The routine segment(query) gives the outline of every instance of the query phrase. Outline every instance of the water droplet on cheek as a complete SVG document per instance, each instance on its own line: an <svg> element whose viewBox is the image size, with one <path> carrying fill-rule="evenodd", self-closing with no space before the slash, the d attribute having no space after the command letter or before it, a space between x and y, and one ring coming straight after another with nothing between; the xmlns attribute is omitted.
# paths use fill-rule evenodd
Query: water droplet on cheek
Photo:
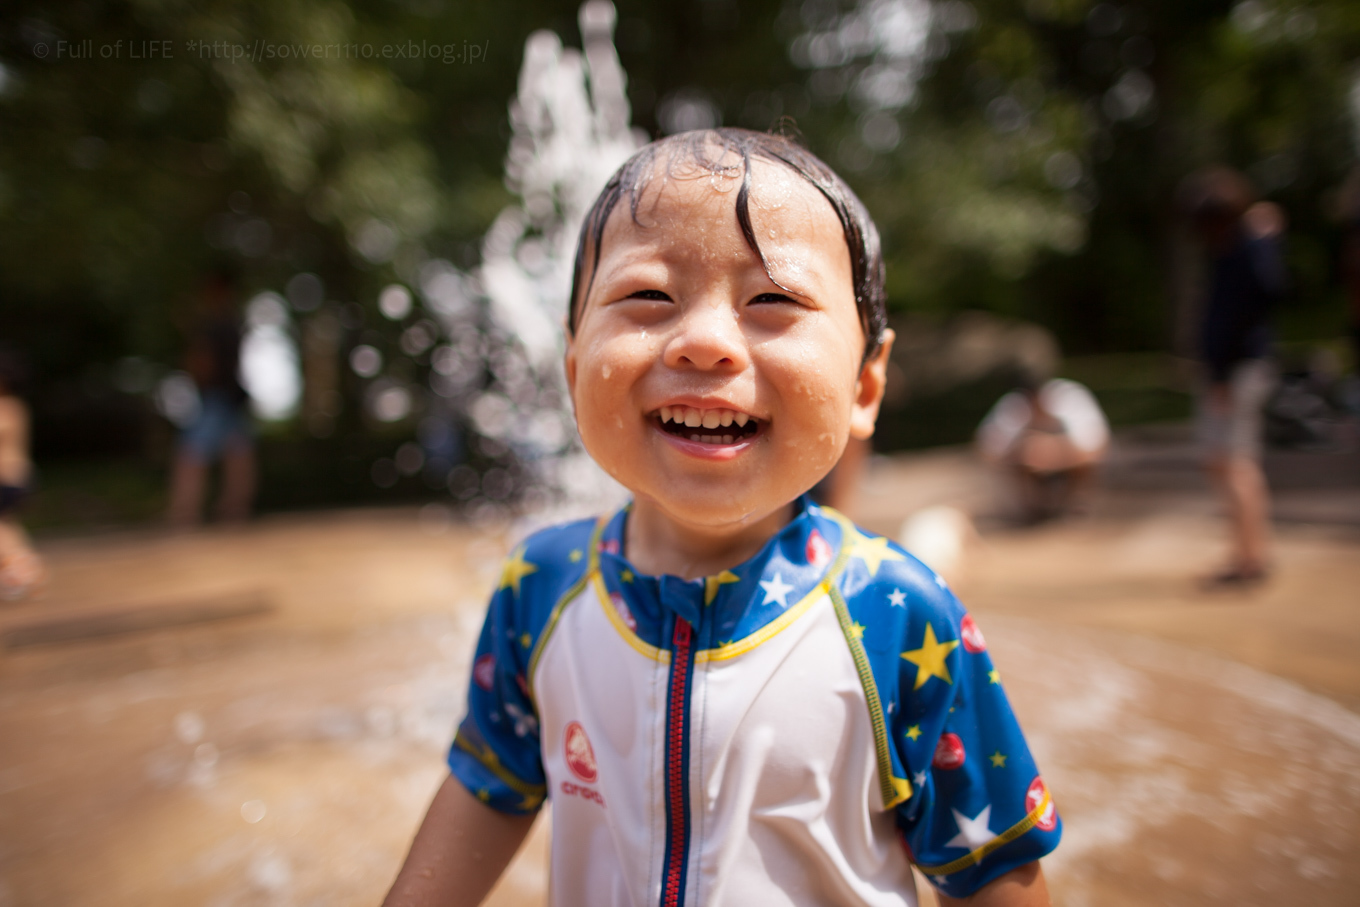
<svg viewBox="0 0 1360 907"><path fill-rule="evenodd" d="M604 379L609 379L612 374L612 368L609 364L602 365L602 375Z"/></svg>

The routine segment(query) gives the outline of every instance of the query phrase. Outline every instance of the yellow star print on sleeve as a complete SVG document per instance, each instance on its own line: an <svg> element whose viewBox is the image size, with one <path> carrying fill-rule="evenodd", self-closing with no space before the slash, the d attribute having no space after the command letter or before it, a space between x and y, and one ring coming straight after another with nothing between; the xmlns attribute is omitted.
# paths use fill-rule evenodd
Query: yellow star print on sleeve
<svg viewBox="0 0 1360 907"><path fill-rule="evenodd" d="M875 577L884 561L905 561L904 555L889 548L890 540L883 536L870 537L854 530L850 540L850 557L862 559L871 577Z"/></svg>
<svg viewBox="0 0 1360 907"><path fill-rule="evenodd" d="M913 689L920 690L931 677L937 677L952 685L952 681L945 658L960 644L957 640L938 642L932 625L927 623L921 648L901 653L900 657L916 665L918 669Z"/></svg>
<svg viewBox="0 0 1360 907"><path fill-rule="evenodd" d="M521 545L504 563L498 589L513 588L515 594L519 596L521 581L524 577L537 571L538 567L525 559L525 546Z"/></svg>

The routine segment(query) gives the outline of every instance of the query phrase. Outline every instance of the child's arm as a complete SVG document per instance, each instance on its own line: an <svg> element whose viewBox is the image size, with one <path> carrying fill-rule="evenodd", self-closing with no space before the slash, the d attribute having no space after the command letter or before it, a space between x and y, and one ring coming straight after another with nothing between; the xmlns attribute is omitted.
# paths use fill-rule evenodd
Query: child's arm
<svg viewBox="0 0 1360 907"><path fill-rule="evenodd" d="M1050 907L1051 902L1040 864L1036 861L1017 868L994 880L969 897L962 899L951 898L941 893L936 892L940 907L950 907L954 905L965 905L969 907Z"/></svg>
<svg viewBox="0 0 1360 907"><path fill-rule="evenodd" d="M456 778L449 776L436 795L414 840L405 862L384 902L382 907L476 907L492 888L530 830L535 816L502 813L479 802Z"/></svg>

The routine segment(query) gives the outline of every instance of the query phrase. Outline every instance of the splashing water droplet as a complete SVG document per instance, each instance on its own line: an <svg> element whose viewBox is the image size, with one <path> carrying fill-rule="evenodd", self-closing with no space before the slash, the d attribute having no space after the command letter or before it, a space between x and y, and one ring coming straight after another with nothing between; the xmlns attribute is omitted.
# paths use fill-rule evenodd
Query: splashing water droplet
<svg viewBox="0 0 1360 907"><path fill-rule="evenodd" d="M263 801L257 800L251 800L243 803L240 810L243 819L250 824L255 824L261 821L266 814L267 810Z"/></svg>

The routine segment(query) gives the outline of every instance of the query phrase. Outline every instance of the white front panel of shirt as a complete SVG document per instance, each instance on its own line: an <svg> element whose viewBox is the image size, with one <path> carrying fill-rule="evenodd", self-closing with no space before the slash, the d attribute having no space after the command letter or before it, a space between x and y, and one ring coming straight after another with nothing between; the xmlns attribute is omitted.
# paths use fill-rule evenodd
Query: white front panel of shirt
<svg viewBox="0 0 1360 907"><path fill-rule="evenodd" d="M891 814L882 809L872 729L863 690L829 598L823 597L793 623L751 650L731 658L696 662L690 708L690 852L686 904L710 907L747 907L751 905L915 905L910 866L895 833ZM539 708L544 762L553 803L552 904L617 907L657 904L665 843L665 722L669 665L637 650L616 630L592 585L580 597L568 606L542 653L533 682ZM597 783L586 784L568 767L564 751L565 728L574 720L586 728L598 768ZM598 793L604 804L582 793L581 789Z"/></svg>
<svg viewBox="0 0 1360 907"><path fill-rule="evenodd" d="M668 665L635 651L606 618L594 586L589 583L579 597L567 605L540 658L532 683L540 717L540 737L552 811L553 830L550 899L554 906L640 907L658 902L664 842L664 726ZM567 725L579 721L589 738L597 765L598 781L588 785L568 768L564 748ZM571 791L571 785L600 793L603 803Z"/></svg>

